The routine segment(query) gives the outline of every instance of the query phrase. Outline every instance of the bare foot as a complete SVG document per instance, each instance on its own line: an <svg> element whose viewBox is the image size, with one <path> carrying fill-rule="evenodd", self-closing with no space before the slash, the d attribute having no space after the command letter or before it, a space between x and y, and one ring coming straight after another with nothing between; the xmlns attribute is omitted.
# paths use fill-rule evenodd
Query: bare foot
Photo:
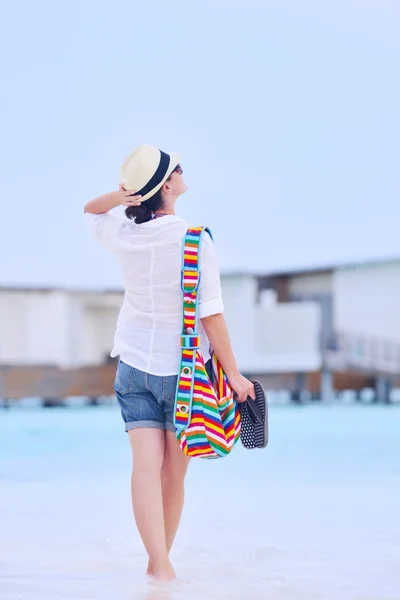
<svg viewBox="0 0 400 600"><path fill-rule="evenodd" d="M161 565L157 568L153 567L150 561L149 562L146 574L150 577L156 580L161 581L173 581L177 579L173 568L170 562L165 565Z"/></svg>
<svg viewBox="0 0 400 600"><path fill-rule="evenodd" d="M149 559L148 566L146 571L146 575L150 577L154 577L154 570L150 560Z"/></svg>

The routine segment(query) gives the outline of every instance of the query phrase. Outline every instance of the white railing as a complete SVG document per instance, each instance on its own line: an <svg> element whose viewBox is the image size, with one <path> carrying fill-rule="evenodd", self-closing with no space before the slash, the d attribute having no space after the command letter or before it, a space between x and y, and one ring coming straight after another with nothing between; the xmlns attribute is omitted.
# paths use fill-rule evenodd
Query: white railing
<svg viewBox="0 0 400 600"><path fill-rule="evenodd" d="M325 352L325 362L328 367L335 370L354 370L363 371L376 374L384 374L395 375L400 374L400 343L394 340L383 339L351 333L336 333L328 342Z"/></svg>

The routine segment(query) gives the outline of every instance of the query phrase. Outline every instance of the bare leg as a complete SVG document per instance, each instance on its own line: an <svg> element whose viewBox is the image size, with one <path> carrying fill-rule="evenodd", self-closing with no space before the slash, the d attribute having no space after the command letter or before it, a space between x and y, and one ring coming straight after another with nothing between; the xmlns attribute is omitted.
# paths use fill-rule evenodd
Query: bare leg
<svg viewBox="0 0 400 600"><path fill-rule="evenodd" d="M161 472L164 457L165 445L165 433L162 429L144 428L129 430L129 435L134 461L132 477L132 502L136 524L152 565L152 574L155 578L165 580L172 580L176 578L174 571L168 557L168 552L166 540L163 507Z"/></svg>
<svg viewBox="0 0 400 600"><path fill-rule="evenodd" d="M182 513L184 501L184 480L190 460L181 450L173 432L167 431L165 435L165 448L164 459L161 471L162 489L164 516L166 545L168 553L170 551L178 529ZM153 562L149 559L148 573L152 575L153 569Z"/></svg>
<svg viewBox="0 0 400 600"><path fill-rule="evenodd" d="M167 430L166 434L164 459L161 472L165 527L166 541L168 553L171 549L180 523L184 502L184 481L190 460L182 451L174 433Z"/></svg>

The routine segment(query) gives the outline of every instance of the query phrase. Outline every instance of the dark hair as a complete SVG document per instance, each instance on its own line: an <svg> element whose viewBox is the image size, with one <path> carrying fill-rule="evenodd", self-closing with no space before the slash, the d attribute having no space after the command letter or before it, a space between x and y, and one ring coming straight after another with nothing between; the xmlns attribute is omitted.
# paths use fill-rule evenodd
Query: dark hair
<svg viewBox="0 0 400 600"><path fill-rule="evenodd" d="M135 223L138 224L144 223L152 220L152 213L156 213L158 211L163 208L162 189L161 187L157 192L142 204L139 206L135 206L129 207L125 210L125 214L127 218L131 219L135 219ZM168 182L170 179L172 174L177 171L182 175L182 168L179 163L170 174L167 180Z"/></svg>
<svg viewBox="0 0 400 600"><path fill-rule="evenodd" d="M140 206L132 206L125 209L125 214L128 219L135 219L135 224L141 224L152 220L152 213L156 212L163 207L163 203L161 187L156 193L147 200L143 202Z"/></svg>

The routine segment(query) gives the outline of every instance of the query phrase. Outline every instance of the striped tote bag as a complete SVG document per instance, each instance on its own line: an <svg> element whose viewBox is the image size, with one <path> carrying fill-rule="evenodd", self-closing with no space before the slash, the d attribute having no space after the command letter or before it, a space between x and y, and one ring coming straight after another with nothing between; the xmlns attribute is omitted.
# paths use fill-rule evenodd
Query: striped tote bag
<svg viewBox="0 0 400 600"><path fill-rule="evenodd" d="M214 352L211 352L212 373L208 374L201 351L198 330L198 299L200 276L199 262L202 235L206 232L212 237L211 232L205 227L189 228L184 239L181 280L181 287L183 294L183 326L180 340L181 350L181 359L176 392L174 412L174 422L177 438L183 452L190 457L217 458L227 456L239 439L241 426L240 412L225 374Z"/></svg>

